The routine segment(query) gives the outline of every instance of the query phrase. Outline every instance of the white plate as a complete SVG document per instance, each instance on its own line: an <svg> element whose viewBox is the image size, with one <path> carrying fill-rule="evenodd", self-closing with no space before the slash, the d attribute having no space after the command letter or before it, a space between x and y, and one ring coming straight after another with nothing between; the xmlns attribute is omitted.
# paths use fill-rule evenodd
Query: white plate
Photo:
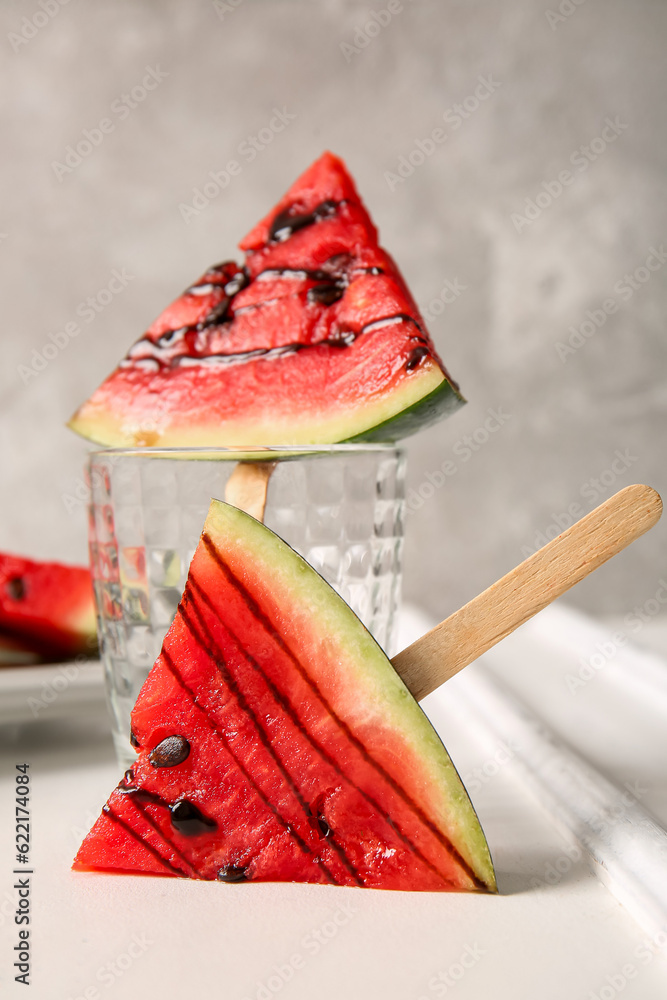
<svg viewBox="0 0 667 1000"><path fill-rule="evenodd" d="M0 725L19 724L31 721L61 718L72 713L104 705L103 667L99 661L91 660L82 664L73 662L6 668L0 669Z"/></svg>

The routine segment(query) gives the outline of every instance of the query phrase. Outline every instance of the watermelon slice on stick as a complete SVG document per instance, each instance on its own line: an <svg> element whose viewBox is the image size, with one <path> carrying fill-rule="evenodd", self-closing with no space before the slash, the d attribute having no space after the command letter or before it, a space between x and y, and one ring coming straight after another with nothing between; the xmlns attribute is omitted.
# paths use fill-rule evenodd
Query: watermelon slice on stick
<svg viewBox="0 0 667 1000"><path fill-rule="evenodd" d="M302 175L268 215L240 244L246 255L243 267L229 261L212 267L161 314L114 371L73 416L69 427L96 442L116 447L153 446L258 446L332 443L351 440L395 440L434 422L464 402L438 357L423 320L392 258L378 245L377 232L342 161L327 152Z"/></svg>
<svg viewBox="0 0 667 1000"><path fill-rule="evenodd" d="M496 890L487 844L467 794L439 738L378 645L347 606L315 571L269 529L234 507L213 500L190 571L182 603L131 715L137 760L114 791L74 860L74 868L138 872L225 881L294 881L408 890Z"/></svg>

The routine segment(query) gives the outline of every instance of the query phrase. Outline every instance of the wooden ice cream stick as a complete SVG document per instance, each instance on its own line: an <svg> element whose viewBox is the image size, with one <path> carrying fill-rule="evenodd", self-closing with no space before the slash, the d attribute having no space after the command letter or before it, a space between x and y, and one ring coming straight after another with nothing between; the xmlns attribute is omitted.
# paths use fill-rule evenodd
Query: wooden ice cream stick
<svg viewBox="0 0 667 1000"><path fill-rule="evenodd" d="M497 643L656 524L662 513L662 502L658 493L646 485L632 485L624 488L520 564L486 590L393 658L392 663L416 699L420 700Z"/></svg>
<svg viewBox="0 0 667 1000"><path fill-rule="evenodd" d="M276 462L263 462L239 461L234 469L225 487L225 498L226 502L246 512L263 523L269 480L275 466Z"/></svg>

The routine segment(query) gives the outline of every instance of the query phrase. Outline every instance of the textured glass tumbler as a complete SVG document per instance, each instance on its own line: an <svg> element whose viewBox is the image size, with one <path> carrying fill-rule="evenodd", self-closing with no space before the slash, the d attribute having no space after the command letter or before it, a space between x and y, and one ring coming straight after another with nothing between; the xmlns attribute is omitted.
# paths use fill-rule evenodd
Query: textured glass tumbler
<svg viewBox="0 0 667 1000"><path fill-rule="evenodd" d="M226 484L241 457L247 461L249 452L230 449L143 449L133 451L109 449L91 454L89 465L91 499L89 519L90 557L98 615L98 631L116 751L123 766L129 766L134 755L129 743L130 713L176 611L212 497L224 500ZM269 479L264 523L300 553L348 603L384 649L392 656L395 619L400 593L404 503L404 454L390 445L337 445L314 448L275 449L253 453L253 459L277 463Z"/></svg>

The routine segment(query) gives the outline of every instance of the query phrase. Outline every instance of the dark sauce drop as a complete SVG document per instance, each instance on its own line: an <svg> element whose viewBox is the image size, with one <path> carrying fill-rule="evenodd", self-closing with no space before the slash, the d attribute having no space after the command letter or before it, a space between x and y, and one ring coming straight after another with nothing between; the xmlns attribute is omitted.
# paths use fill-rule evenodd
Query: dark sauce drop
<svg viewBox="0 0 667 1000"><path fill-rule="evenodd" d="M195 805L186 799L182 799L170 806L171 819L173 827L184 836L194 836L205 833L217 828L217 823L210 818L205 816Z"/></svg>
<svg viewBox="0 0 667 1000"><path fill-rule="evenodd" d="M343 283L333 282L328 282L315 285L308 290L307 297L309 302L316 303L328 306L341 299L345 289Z"/></svg>
<svg viewBox="0 0 667 1000"><path fill-rule="evenodd" d="M324 837L330 837L332 832L330 827L323 815L318 814L317 819L318 826L321 832Z"/></svg>
<svg viewBox="0 0 667 1000"><path fill-rule="evenodd" d="M235 883L242 882L247 880L246 868L232 865L225 865L218 871L217 880L229 883Z"/></svg>
<svg viewBox="0 0 667 1000"><path fill-rule="evenodd" d="M269 243L283 242L288 239L297 231L331 216L335 213L338 206L335 201L329 199L322 202L314 208L312 212L305 214L301 214L294 212L293 208L288 208L279 213L272 222L269 233Z"/></svg>
<svg viewBox="0 0 667 1000"><path fill-rule="evenodd" d="M131 746L135 749L139 749L140 744L133 730L130 730L130 742Z"/></svg>
<svg viewBox="0 0 667 1000"><path fill-rule="evenodd" d="M225 294L230 298L232 298L245 287L249 284L249 275L246 269L238 271L224 286Z"/></svg>
<svg viewBox="0 0 667 1000"><path fill-rule="evenodd" d="M221 324L230 318L229 313L229 308L231 301L231 297L225 296L219 303L215 305L198 326L201 329L214 325Z"/></svg>
<svg viewBox="0 0 667 1000"><path fill-rule="evenodd" d="M405 364L406 371L414 370L420 363L424 357L430 355L430 351L425 346L419 346L411 351Z"/></svg>
<svg viewBox="0 0 667 1000"><path fill-rule="evenodd" d="M26 593L25 584L22 577L14 577L7 581L6 586L7 593L11 599L19 601L25 597Z"/></svg>
<svg viewBox="0 0 667 1000"><path fill-rule="evenodd" d="M179 735L174 735L166 738L159 743L150 753L149 758L151 765L156 768L176 766L186 760L190 752L190 744L185 738Z"/></svg>
<svg viewBox="0 0 667 1000"><path fill-rule="evenodd" d="M342 348L350 346L356 339L357 333L351 329L335 328L331 332L325 342L330 346L338 348Z"/></svg>
<svg viewBox="0 0 667 1000"><path fill-rule="evenodd" d="M170 347L181 340L189 330L189 327L183 327L165 331L155 342L157 347L161 349Z"/></svg>
<svg viewBox="0 0 667 1000"><path fill-rule="evenodd" d="M132 768L125 770L123 781L124 781L126 785L130 785L134 779L134 772Z"/></svg>

